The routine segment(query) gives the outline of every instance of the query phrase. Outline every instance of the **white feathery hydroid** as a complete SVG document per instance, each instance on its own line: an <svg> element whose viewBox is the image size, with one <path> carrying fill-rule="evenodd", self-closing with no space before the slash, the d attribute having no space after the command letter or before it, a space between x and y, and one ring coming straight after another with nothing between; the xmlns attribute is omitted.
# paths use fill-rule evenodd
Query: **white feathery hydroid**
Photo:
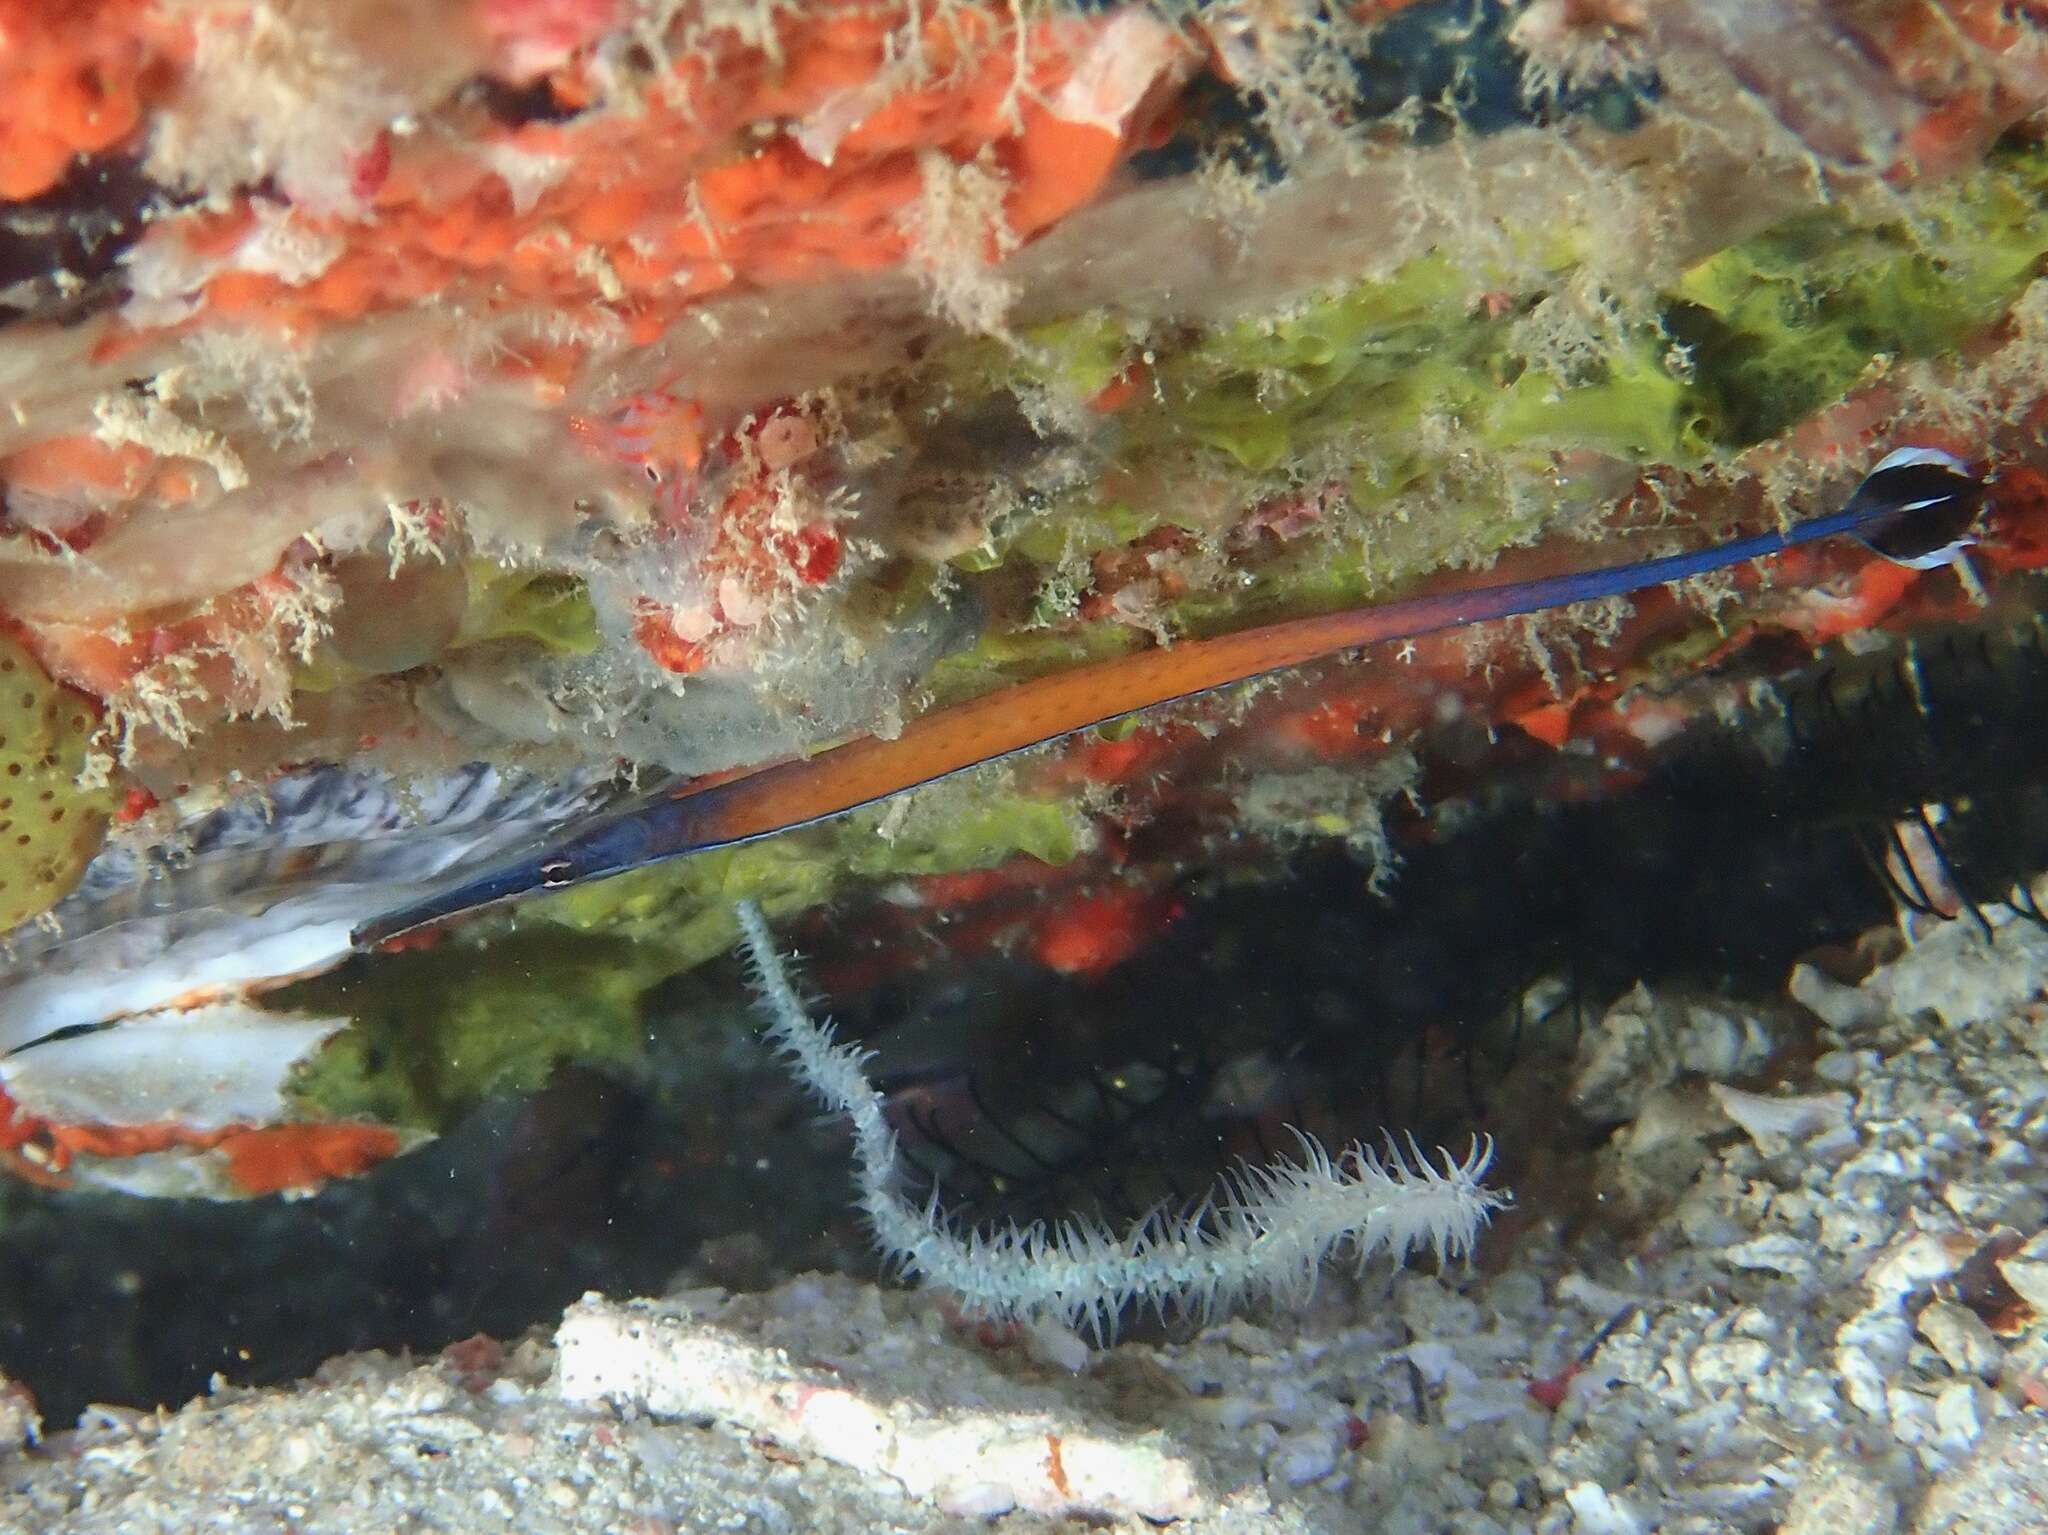
<svg viewBox="0 0 2048 1535"><path fill-rule="evenodd" d="M814 1022L794 987L759 907L742 902L737 913L771 1040L812 1093L851 1122L859 1203L880 1245L902 1271L956 1292L971 1310L987 1315L1056 1318L1106 1337L1124 1307L1134 1302L1207 1320L1251 1298L1299 1300L1312 1289L1323 1261L1346 1252L1360 1265L1381 1252L1399 1262L1424 1247L1442 1259L1468 1252L1488 1217L1508 1199L1480 1182L1492 1156L1491 1140L1477 1140L1462 1161L1441 1150L1433 1163L1411 1139L1406 1152L1389 1140L1384 1156L1356 1143L1333 1156L1312 1137L1296 1130L1301 1160L1241 1167L1225 1175L1205 1203L1179 1214L1158 1207L1120 1235L1090 1218L962 1232L932 1200L922 1205L905 1196L895 1137L857 1046L835 1044L831 1024Z"/></svg>

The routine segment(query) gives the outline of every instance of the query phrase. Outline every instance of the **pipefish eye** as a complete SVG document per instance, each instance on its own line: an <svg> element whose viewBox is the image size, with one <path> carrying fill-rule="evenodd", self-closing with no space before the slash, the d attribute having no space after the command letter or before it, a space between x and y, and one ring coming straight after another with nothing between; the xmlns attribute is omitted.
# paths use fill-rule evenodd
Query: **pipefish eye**
<svg viewBox="0 0 2048 1535"><path fill-rule="evenodd" d="M543 889L559 889L573 882L575 875L574 865L568 859L556 858L542 863L540 867L541 885Z"/></svg>

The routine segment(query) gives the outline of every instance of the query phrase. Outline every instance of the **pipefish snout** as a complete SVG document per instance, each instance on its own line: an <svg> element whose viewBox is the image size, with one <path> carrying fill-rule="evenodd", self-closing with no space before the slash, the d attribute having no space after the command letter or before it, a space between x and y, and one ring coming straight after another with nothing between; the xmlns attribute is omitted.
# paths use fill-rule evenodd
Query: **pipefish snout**
<svg viewBox="0 0 2048 1535"><path fill-rule="evenodd" d="M1883 458L1835 513L1690 552L1533 579L1467 588L1282 622L1076 667L934 711L911 722L893 739L870 737L707 785L691 784L576 831L537 855L510 863L363 926L353 935L358 945L381 942L418 926L536 890L558 889L707 849L748 841L825 820L975 766L1116 718L1348 650L1654 587L1839 535L1852 536L1892 562L1926 570L1955 560L1969 543L1986 495L1986 484L1953 455L1928 447L1906 447Z"/></svg>

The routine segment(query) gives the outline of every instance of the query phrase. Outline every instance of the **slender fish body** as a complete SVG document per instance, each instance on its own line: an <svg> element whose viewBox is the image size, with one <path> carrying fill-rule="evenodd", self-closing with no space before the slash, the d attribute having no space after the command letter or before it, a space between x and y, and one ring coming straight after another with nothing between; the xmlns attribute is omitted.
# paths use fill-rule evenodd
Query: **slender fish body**
<svg viewBox="0 0 2048 1535"><path fill-rule="evenodd" d="M420 925L533 891L562 888L700 851L756 839L840 815L963 770L1113 719L1340 652L1654 587L1839 535L1854 536L1888 561L1927 570L1959 559L1984 502L1986 485L1953 456L1932 448L1908 447L1882 459L1836 513L1698 550L1607 567L1433 594L1274 624L1089 664L1022 683L921 716L894 738L864 737L817 754L704 785L685 786L574 832L537 856L501 867L358 928L356 941L372 945Z"/></svg>

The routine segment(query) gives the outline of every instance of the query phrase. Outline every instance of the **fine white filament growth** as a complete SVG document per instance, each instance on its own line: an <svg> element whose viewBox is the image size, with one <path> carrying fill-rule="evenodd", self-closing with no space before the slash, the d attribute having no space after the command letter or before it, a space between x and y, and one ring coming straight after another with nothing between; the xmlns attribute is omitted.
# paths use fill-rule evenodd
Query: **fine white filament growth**
<svg viewBox="0 0 2048 1535"><path fill-rule="evenodd" d="M972 1311L991 1316L1057 1319L1105 1338L1123 1309L1134 1302L1206 1320L1251 1299L1300 1300L1312 1289L1324 1259L1346 1252L1360 1265L1384 1252L1397 1263L1424 1247L1443 1259L1468 1252L1491 1213L1508 1199L1480 1182L1492 1155L1491 1140L1477 1140L1463 1161L1441 1151L1434 1163L1411 1141L1406 1153L1390 1142L1384 1156L1356 1143L1335 1155L1298 1130L1300 1159L1240 1167L1223 1177L1204 1203L1179 1213L1159 1207L1120 1234L1090 1218L962 1231L937 1205L907 1197L895 1139L858 1047L835 1044L831 1024L815 1022L796 991L759 907L744 902L737 911L769 1036L806 1088L852 1124L858 1201L880 1246L903 1272L954 1291Z"/></svg>

